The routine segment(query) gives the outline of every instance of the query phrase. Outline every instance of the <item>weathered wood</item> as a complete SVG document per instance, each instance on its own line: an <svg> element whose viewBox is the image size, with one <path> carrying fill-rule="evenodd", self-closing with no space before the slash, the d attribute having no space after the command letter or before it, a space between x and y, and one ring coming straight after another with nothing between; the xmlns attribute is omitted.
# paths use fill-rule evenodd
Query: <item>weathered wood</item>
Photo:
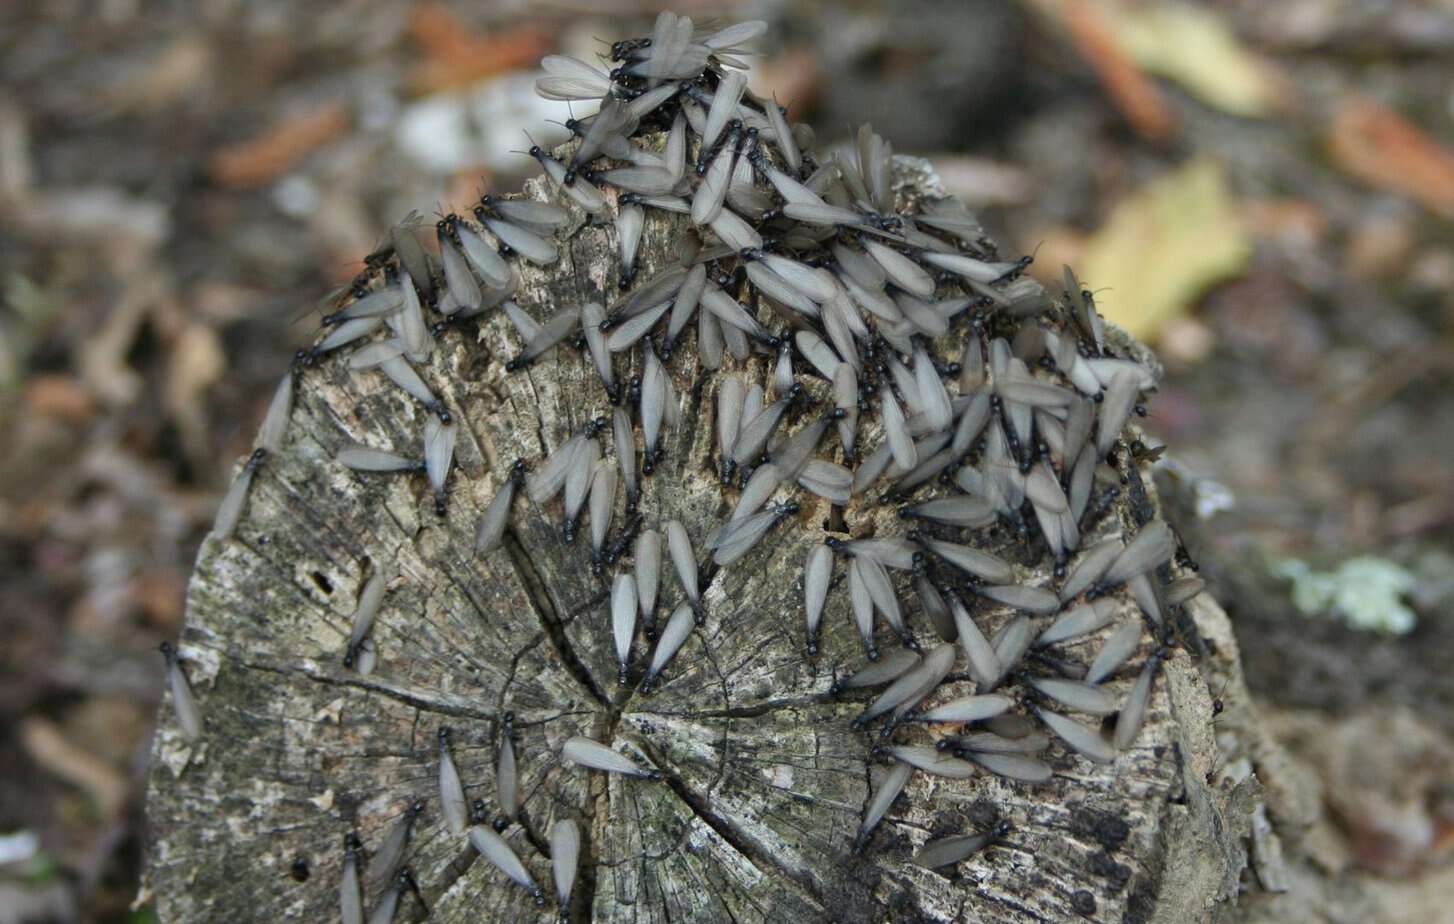
<svg viewBox="0 0 1454 924"><path fill-rule="evenodd" d="M495 804L494 762L505 712L513 712L525 818L504 835L549 896L548 834L557 818L578 820L585 844L572 921L769 921L1190 921L1211 918L1217 901L1232 898L1241 866L1239 814L1206 782L1217 760L1204 664L1177 649L1164 665L1141 736L1113 765L1095 765L1056 746L1052 782L1033 788L987 775L952 781L916 773L861 856L849 851L880 766L871 756L879 732L848 726L874 692L832 696L832 681L864 663L843 591L830 594L819 655L805 655L799 573L829 508L812 500L743 560L721 571L705 566L707 624L693 634L650 696L634 689L649 653L638 632L630 686L619 686L607 604L611 575L593 576L587 538L561 542L559 500L539 508L518 496L504 546L482 559L473 553L475 524L518 457L535 463L610 405L587 356L564 345L522 373L504 371L520 342L507 320L495 311L477 326L443 333L423 375L462 424L446 516L438 518L423 476L355 474L332 460L337 448L352 441L418 455L426 411L376 372L353 372L335 356L303 372L285 447L260 469L235 537L205 542L190 586L181 655L206 717L201 742L189 744L164 714L150 777L150 884L163 921L336 921L345 834L357 829L369 856L414 799L427 801L407 851L431 921L546 921L553 916L446 830L438 808L436 732L447 725L468 798ZM713 375L702 372L689 335L668 362L682 412L641 504L648 526L680 518L706 562L705 536L731 512L737 494L717 480ZM559 266L544 271L522 264L518 302L538 318L586 300L610 301L618 280L612 231L577 220ZM343 666L351 612L366 578L380 567L394 574L373 634L379 664L368 677ZM665 783L600 775L560 762L561 743L588 734L666 772ZM982 829L997 818L1013 823L1011 835L950 871L915 867L911 855L931 837ZM1094 533L1133 532L1157 502L1144 471L1127 492ZM672 262L683 225L651 214L639 281ZM892 506L863 503L847 511L856 536L894 520ZM1023 581L1048 577L1008 531L998 542ZM918 161L902 164L907 196L934 191L933 178ZM683 595L664 554L659 624ZM1199 598L1188 610L1221 635L1216 605ZM981 604L975 616L992 633L1011 611ZM398 920L424 918L419 899L405 897ZM753 356L747 367L764 382L772 356ZM896 741L930 744L928 732L909 728ZM1067 649L1087 658L1102 634ZM935 698L973 692L967 678ZM389 885L366 883L368 907ZM1108 683L1124 696L1135 671ZM933 635L920 615L910 614L918 635Z"/></svg>

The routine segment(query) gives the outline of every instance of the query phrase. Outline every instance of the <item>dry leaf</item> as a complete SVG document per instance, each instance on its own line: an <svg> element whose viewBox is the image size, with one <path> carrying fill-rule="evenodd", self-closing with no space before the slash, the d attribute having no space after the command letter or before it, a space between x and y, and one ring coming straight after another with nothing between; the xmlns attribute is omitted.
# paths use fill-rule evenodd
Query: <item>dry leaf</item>
<svg viewBox="0 0 1454 924"><path fill-rule="evenodd" d="M1209 9L1169 2L1150 5L1118 6L1116 13L1105 18L1113 25L1116 40L1141 68L1174 80L1204 102L1235 115L1263 118L1276 108L1280 87L1268 64L1243 47L1221 17Z"/></svg>
<svg viewBox="0 0 1454 924"><path fill-rule="evenodd" d="M1372 100L1355 97L1345 102L1334 119L1329 142L1332 158L1342 169L1375 187L1408 196L1429 209L1446 216L1454 215L1454 151L1440 144L1421 129L1395 112Z"/></svg>
<svg viewBox="0 0 1454 924"><path fill-rule="evenodd" d="M478 35L444 5L431 3L416 8L410 19L410 34L425 52L425 59L416 69L410 81L414 88L425 92L468 85L482 78L510 71L535 67L542 56L551 50L553 38L552 34L535 25L518 26L492 36Z"/></svg>
<svg viewBox="0 0 1454 924"><path fill-rule="evenodd" d="M213 154L210 164L210 172L215 181L225 186L238 187L254 187L268 183L280 176L317 148L343 135L349 127L348 114L342 105L331 104L315 110L283 119L254 139L220 149Z"/></svg>
<svg viewBox="0 0 1454 924"><path fill-rule="evenodd" d="M63 374L41 374L33 376L26 384L25 397L27 406L32 412L76 424L84 424L94 416L96 409L94 398L77 378Z"/></svg>
<svg viewBox="0 0 1454 924"><path fill-rule="evenodd" d="M177 426L185 452L190 460L200 465L209 461L210 449L207 436L206 392L226 373L227 361L219 336L213 328L201 323L191 323L181 331L172 349L165 394L169 415Z"/></svg>
<svg viewBox="0 0 1454 924"><path fill-rule="evenodd" d="M25 750L33 760L59 777L85 790L96 802L102 815L108 818L114 817L125 803L128 791L126 779L101 758L68 740L57 725L45 719L32 716L23 722L20 731Z"/></svg>
<svg viewBox="0 0 1454 924"><path fill-rule="evenodd" d="M111 93L114 104L121 113L135 111L154 113L176 104L190 96L195 99L200 89L207 87L217 68L214 50L206 37L199 33L187 33L176 38L158 53L141 74L123 82Z"/></svg>
<svg viewBox="0 0 1454 924"><path fill-rule="evenodd" d="M1163 141L1169 138L1175 130L1175 118L1159 91L1118 42L1111 19L1093 4L1072 0L1052 8L1116 105L1137 133L1148 140Z"/></svg>
<svg viewBox="0 0 1454 924"><path fill-rule="evenodd" d="M1214 283L1239 274L1250 256L1251 247L1219 163L1203 158L1160 178L1123 200L1088 243L1080 278L1097 293L1097 305L1106 316L1143 340L1154 340L1167 321L1185 313L1197 297Z"/></svg>

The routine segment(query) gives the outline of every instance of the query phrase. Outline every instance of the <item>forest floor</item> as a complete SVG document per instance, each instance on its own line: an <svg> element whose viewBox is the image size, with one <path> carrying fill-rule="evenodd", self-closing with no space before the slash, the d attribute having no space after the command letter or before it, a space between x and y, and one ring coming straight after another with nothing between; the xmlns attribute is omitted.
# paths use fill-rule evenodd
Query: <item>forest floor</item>
<svg viewBox="0 0 1454 924"><path fill-rule="evenodd" d="M1033 270L1050 283L1071 263L1105 312L1156 346L1168 373L1144 424L1187 500L1182 529L1238 633L1249 682L1293 756L1316 772L1337 844L1327 873L1371 881L1378 916L1411 912L1447 883L1454 828L1454 520L1454 5L1447 0L1224 2L1212 5L919 0L903 5L784 4L757 76L828 142L869 120L903 152L931 157L949 188L977 207L1010 256L1036 251ZM594 38L649 32L651 11L628 1L583 5L352 2L305 8L285 2L107 0L5 5L0 15L0 516L0 921L148 921L148 909L132 910L142 861L144 768L163 679L158 643L178 635L191 560L293 350L315 335L317 302L352 274L389 224L411 210L465 209L483 188L513 190L529 166L521 130L566 114L533 98L531 66L551 50L588 56L603 48ZM678 4L700 18L757 16L755 4Z"/></svg>

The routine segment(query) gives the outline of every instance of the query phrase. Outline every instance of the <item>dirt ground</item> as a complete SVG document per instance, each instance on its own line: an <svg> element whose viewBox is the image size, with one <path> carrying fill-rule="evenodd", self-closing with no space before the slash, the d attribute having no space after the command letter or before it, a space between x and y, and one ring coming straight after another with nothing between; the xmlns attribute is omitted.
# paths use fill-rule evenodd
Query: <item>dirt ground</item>
<svg viewBox="0 0 1454 924"><path fill-rule="evenodd" d="M1157 346L1168 373L1145 424L1186 504L1182 523L1197 560L1235 622L1249 680L1294 756L1315 772L1332 822L1331 873L1368 883L1378 918L1446 889L1454 827L1454 282L1454 4L1447 0L1238 0L1200 5L917 0L891 5L792 2L768 6L761 81L830 142L867 119L903 152L930 156L950 188L975 205L1010 254L1036 251L1035 271L1054 278L1071 262L1105 311ZM450 3L57 0L0 6L0 710L0 921L151 921L147 907L134 908L142 857L142 783L163 676L157 644L179 634L187 573L219 499L292 352L316 331L315 303L353 273L384 229L408 211L467 205L481 188L512 189L533 161L511 153L548 116L531 91L532 63L555 49L590 56L607 39L648 32L654 5ZM1372 581L1340 567L1362 557L1399 582L1395 593L1333 604L1285 576L1300 566L1368 592ZM702 19L761 17L763 5L690 2L674 8ZM1400 603L1414 623L1403 635L1366 626ZM1349 754L1374 750L1404 759L1362 762Z"/></svg>

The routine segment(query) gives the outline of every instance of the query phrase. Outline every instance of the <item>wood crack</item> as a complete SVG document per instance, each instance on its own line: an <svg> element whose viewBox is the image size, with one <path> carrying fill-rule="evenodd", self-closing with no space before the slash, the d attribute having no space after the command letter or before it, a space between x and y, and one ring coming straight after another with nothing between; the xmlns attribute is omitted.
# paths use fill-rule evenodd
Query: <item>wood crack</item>
<svg viewBox="0 0 1454 924"><path fill-rule="evenodd" d="M779 710L802 708L830 704L836 702L827 694L767 701L749 706L730 707L721 709L691 710L655 710L651 709L633 710L645 714L690 719L715 719L754 718L763 716Z"/></svg>
<svg viewBox="0 0 1454 924"><path fill-rule="evenodd" d="M687 787L685 783L671 773L667 773L663 781L694 814L714 831L730 846L766 875L792 888L806 901L820 911L824 910L825 902L812 882L798 878L785 868L776 863L771 853L754 842L726 818L714 811L707 800ZM646 745L641 745L653 762L661 765L657 755Z"/></svg>
<svg viewBox="0 0 1454 924"><path fill-rule="evenodd" d="M566 635L563 622L555 604L545 588L543 582L513 529L507 529L502 540L520 580L525 593L557 654L569 672L596 701L607 708L612 707L612 698L601 688L584 663L576 654Z"/></svg>
<svg viewBox="0 0 1454 924"><path fill-rule="evenodd" d="M471 705L473 701L467 698L446 694L432 693L370 676L359 675L355 673L339 674L323 669L310 661L286 662L252 658L244 656L237 659L246 668L281 674L293 674L325 685L363 690L391 698L419 710L455 717L488 720L494 719L497 713L485 711Z"/></svg>

